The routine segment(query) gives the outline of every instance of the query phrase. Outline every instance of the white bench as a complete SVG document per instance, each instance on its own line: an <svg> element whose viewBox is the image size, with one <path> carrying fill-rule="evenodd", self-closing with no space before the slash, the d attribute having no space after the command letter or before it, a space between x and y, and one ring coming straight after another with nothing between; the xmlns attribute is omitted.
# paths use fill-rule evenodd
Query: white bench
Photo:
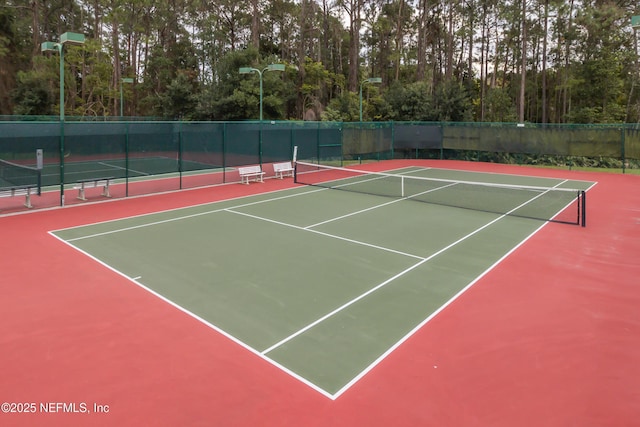
<svg viewBox="0 0 640 427"><path fill-rule="evenodd" d="M277 163L273 164L274 173L276 178L282 179L286 176L293 176L294 170L293 166L292 166L291 162L284 162L280 163Z"/></svg>
<svg viewBox="0 0 640 427"><path fill-rule="evenodd" d="M253 178L257 182L263 182L263 178L265 174L259 165L254 166L242 167L238 168L241 180L241 183L245 184L249 184L250 179Z"/></svg>
<svg viewBox="0 0 640 427"><path fill-rule="evenodd" d="M10 197L24 195L25 197L25 201L24 206L28 208L32 208L31 199L31 194L39 194L38 187L37 185L22 185L24 186L19 186L0 188L0 197Z"/></svg>
<svg viewBox="0 0 640 427"><path fill-rule="evenodd" d="M104 177L100 178L96 178L86 179L75 181L78 183L73 188L79 190L78 199L86 201L85 192L85 188L94 188L99 186L103 186L102 196L107 197L111 197L109 188L110 184L110 181L114 179L114 177Z"/></svg>

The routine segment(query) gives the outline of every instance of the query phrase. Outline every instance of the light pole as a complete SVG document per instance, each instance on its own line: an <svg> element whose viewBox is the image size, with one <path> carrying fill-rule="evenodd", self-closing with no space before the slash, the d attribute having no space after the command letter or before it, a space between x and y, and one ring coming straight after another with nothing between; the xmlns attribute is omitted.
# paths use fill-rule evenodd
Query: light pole
<svg viewBox="0 0 640 427"><path fill-rule="evenodd" d="M362 95L363 85L366 83L382 83L382 81L381 77L373 77L365 80L360 84L359 101L359 114L360 122L364 121L363 120L363 102Z"/></svg>
<svg viewBox="0 0 640 427"><path fill-rule="evenodd" d="M60 40L58 43L46 41L41 44L41 52L55 51L59 53L60 81L59 85L60 95L60 105L59 109L60 119L60 200L60 205L64 207L64 122L65 118L64 101L64 45L82 45L85 41L85 35L71 32L65 32L60 36Z"/></svg>
<svg viewBox="0 0 640 427"><path fill-rule="evenodd" d="M131 78L121 78L120 83L120 117L122 118L124 114L123 113L123 83L133 84L135 79Z"/></svg>
<svg viewBox="0 0 640 427"><path fill-rule="evenodd" d="M243 67L239 68L239 74L250 74L256 72L259 74L259 80L260 84L259 91L259 118L261 122L263 119L263 73L267 71L285 71L285 64L270 64L262 70L250 67Z"/></svg>

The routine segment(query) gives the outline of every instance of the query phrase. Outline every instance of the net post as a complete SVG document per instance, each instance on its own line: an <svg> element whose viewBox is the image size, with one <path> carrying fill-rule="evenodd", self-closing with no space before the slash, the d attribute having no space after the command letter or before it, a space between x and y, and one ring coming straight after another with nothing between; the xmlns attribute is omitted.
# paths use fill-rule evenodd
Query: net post
<svg viewBox="0 0 640 427"><path fill-rule="evenodd" d="M581 222L582 227L586 227L586 191L582 190L581 192L581 196L582 200L581 208L582 224Z"/></svg>
<svg viewBox="0 0 640 427"><path fill-rule="evenodd" d="M41 196L42 173L44 160L43 157L43 149L36 149L36 158L37 180L37 196Z"/></svg>
<svg viewBox="0 0 640 427"><path fill-rule="evenodd" d="M177 132L178 141L177 156L178 163L179 183L179 189L183 189L183 152L182 129L182 123L180 120L177 124L178 129ZM175 124L172 130L176 131L175 130Z"/></svg>
<svg viewBox="0 0 640 427"><path fill-rule="evenodd" d="M298 183L297 178L297 167L298 169L297 160L298 146L294 146L293 151L292 159L294 170L294 180L293 178L294 183Z"/></svg>

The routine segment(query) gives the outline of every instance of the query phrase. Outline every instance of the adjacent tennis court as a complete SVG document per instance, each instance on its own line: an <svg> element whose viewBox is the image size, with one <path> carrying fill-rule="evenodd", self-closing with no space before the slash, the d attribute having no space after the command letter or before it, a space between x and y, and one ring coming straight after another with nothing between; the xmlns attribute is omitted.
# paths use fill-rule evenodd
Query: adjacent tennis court
<svg viewBox="0 0 640 427"><path fill-rule="evenodd" d="M122 158L111 158L77 161L66 161L65 166L65 182L72 183L82 180L100 177L110 177L123 179L127 177L132 180L153 178L158 179L158 175L177 174L181 168L183 173L208 173L224 170L221 166L200 163L195 161L180 160L163 156L154 156L152 157L136 157L128 159ZM42 172L42 186L56 185L59 181L60 173L58 163L50 163L44 165Z"/></svg>
<svg viewBox="0 0 640 427"><path fill-rule="evenodd" d="M354 173L346 169L300 165L296 179L310 185L225 201L54 231L57 237L191 315L330 398L335 400L423 325L550 220L584 225L585 192L594 182L409 167L384 175Z"/></svg>

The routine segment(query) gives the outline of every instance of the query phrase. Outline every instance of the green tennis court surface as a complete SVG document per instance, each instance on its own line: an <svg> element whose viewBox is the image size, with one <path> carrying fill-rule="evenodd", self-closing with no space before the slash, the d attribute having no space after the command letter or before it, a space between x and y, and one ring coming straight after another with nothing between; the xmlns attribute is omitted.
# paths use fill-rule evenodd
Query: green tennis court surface
<svg viewBox="0 0 640 427"><path fill-rule="evenodd" d="M222 166L202 163L194 161L180 160L162 156L153 157L107 158L98 160L70 161L65 161L65 183L71 183L85 179L90 179L98 177L106 177L123 178L127 176L132 179L143 179L149 176L177 173L181 167L183 172L189 173L217 171L223 171ZM58 164L45 164L42 174L43 185L54 185L59 183L60 169Z"/></svg>
<svg viewBox="0 0 640 427"><path fill-rule="evenodd" d="M411 198L393 198L355 192L330 190L312 186L300 186L288 190L57 231L54 235L196 317L330 398L339 396L446 305L546 223L537 219L415 201ZM594 184L588 182L427 169L410 168L393 172L404 175L506 183L554 188L562 187L586 190ZM512 209L527 203L514 197ZM451 191L443 186L429 192ZM559 212L550 211L549 219Z"/></svg>

